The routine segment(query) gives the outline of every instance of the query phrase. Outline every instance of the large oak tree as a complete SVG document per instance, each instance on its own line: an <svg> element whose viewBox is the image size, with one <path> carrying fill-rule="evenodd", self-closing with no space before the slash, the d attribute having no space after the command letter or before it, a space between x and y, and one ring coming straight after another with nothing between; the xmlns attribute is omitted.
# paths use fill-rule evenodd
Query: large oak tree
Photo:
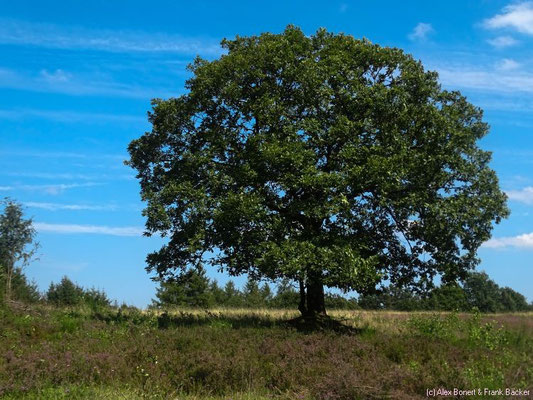
<svg viewBox="0 0 533 400"><path fill-rule="evenodd" d="M324 286L363 293L374 290L380 282L418 289L430 287L436 274L446 282L461 278L477 264L476 251L489 238L493 224L509 213L494 171L489 167L490 153L479 148L477 142L489 131L482 119L482 110L470 104L459 92L442 90L436 72L426 71L421 63L399 49L382 47L347 35L319 31L310 37L291 25L282 33L238 38L221 42L227 53L212 62L198 57L190 67L193 76L186 82L187 94L165 100L154 100L149 119L154 128L129 144L130 164L138 172L145 209L147 235L158 233L168 237L168 243L147 257L148 270L164 280L199 264L211 264L236 275L245 273L264 278L290 278L300 283L300 311L305 315L324 314Z"/></svg>

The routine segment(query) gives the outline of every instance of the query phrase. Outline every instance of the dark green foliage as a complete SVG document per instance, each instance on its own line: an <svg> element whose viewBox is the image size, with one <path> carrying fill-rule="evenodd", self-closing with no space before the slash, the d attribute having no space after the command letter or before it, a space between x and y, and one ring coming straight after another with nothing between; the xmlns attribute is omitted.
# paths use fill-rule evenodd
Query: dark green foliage
<svg viewBox="0 0 533 400"><path fill-rule="evenodd" d="M449 283L436 287L424 296L415 293L409 290L389 286L373 293L349 299L338 294L325 293L325 304L329 309L346 310L354 309L414 311L421 310L459 311L505 312L526 311L533 309L524 296L509 288L501 288L484 273L470 273L464 284ZM185 280L163 283L157 290L158 300L153 301L152 307L179 306L207 308L214 307L247 308L296 308L300 299L300 294L287 278L278 282L275 294L273 294L270 286L265 283L261 286L255 279L248 279L242 290L237 289L231 280L227 282L224 288L220 288L215 280L210 282L203 271L199 274L192 271ZM182 288L179 284L186 284Z"/></svg>
<svg viewBox="0 0 533 400"><path fill-rule="evenodd" d="M173 280L162 282L156 293L157 300L154 301L154 306L172 305L183 306L206 308L212 305L214 301L214 295L212 291L214 287L213 282L210 286L209 279L206 277L204 269L191 269ZM219 295L218 289L216 295Z"/></svg>
<svg viewBox="0 0 533 400"><path fill-rule="evenodd" d="M244 304L244 300L242 294L235 286L234 281L228 281L224 288L224 295L223 300L220 304L221 306L232 307L242 307Z"/></svg>
<svg viewBox="0 0 533 400"><path fill-rule="evenodd" d="M226 298L226 294L224 289L218 286L218 284L216 280L212 280L209 285L209 289L208 289L211 295L213 305L222 304L224 303Z"/></svg>
<svg viewBox="0 0 533 400"><path fill-rule="evenodd" d="M528 304L526 298L521 294L508 287L500 289L500 309L504 311L524 311L533 310L533 306Z"/></svg>
<svg viewBox="0 0 533 400"><path fill-rule="evenodd" d="M49 288L46 294L47 301L56 305L67 306L77 305L82 303L84 293L83 288L77 285L68 278L69 277L64 276L58 284L51 283Z"/></svg>
<svg viewBox="0 0 533 400"><path fill-rule="evenodd" d="M260 291L260 296L263 302L267 304L270 304L273 298L273 294L271 289L269 285L266 283L265 283L261 286Z"/></svg>
<svg viewBox="0 0 533 400"><path fill-rule="evenodd" d="M358 305L362 308L368 310L377 310L384 309L386 303L384 300L382 293L374 293L368 294L363 295L358 298Z"/></svg>
<svg viewBox="0 0 533 400"><path fill-rule="evenodd" d="M21 268L15 268L12 275L11 290L11 299L14 300L29 303L35 303L41 299L41 295L35 282L29 282L27 278L24 274ZM0 293L5 293L5 288L6 284L4 275L0 275ZM1 299L4 296L0 296Z"/></svg>
<svg viewBox="0 0 533 400"><path fill-rule="evenodd" d="M149 118L153 129L129 144L129 165L137 171L143 199L146 203L146 233L168 235L168 243L147 257L147 269L161 279L171 278L202 262L236 275L245 273L273 280L285 277L304 283L305 302L300 310L304 313L324 313L324 286L370 293L384 279L396 286L429 288L437 275L446 283L462 278L478 263L476 251L489 238L494 223L508 215L504 193L499 189L497 177L489 165L491 154L479 148L477 142L488 133L488 125L482 121L482 110L469 103L459 92L442 90L435 72L425 71L421 63L397 48L382 47L350 36L320 30L308 37L299 29L290 25L284 32L222 41L227 54L212 62L198 58L190 67L192 78L186 82L187 93L176 98L154 100Z"/></svg>
<svg viewBox="0 0 533 400"><path fill-rule="evenodd" d="M87 305L93 309L97 309L110 306L110 301L104 291L93 288L89 289L85 289L71 281L68 277L64 276L58 284L51 283L46 295L47 301L58 306L73 306L83 304Z"/></svg>
<svg viewBox="0 0 533 400"><path fill-rule="evenodd" d="M156 292L157 300L152 301L151 308L159 308L167 306L178 306L206 308L215 307L244 308L293 308L297 306L299 299L299 294L287 280L282 280L277 286L277 290L275 294L267 283L259 284L255 279L248 279L242 290L237 289L231 280L227 282L224 288L220 288L216 281L210 281L203 272L199 275L195 273L189 275L189 279L162 283ZM349 299L337 294L326 293L325 300L327 307L334 309L355 309L359 308L355 299ZM188 287L194 281L196 289L200 288L202 290L192 290ZM185 287L181 286L184 282L188 282Z"/></svg>
<svg viewBox="0 0 533 400"><path fill-rule="evenodd" d="M456 311L454 310L465 311L471 309L468 303L465 291L462 287L454 283L449 283L436 288L431 292L430 296L427 300L427 309L449 311Z"/></svg>
<svg viewBox="0 0 533 400"><path fill-rule="evenodd" d="M388 287L377 293L360 296L358 300L359 306L365 309L386 309L407 311L420 310L467 311L477 310L483 312L504 312L527 311L533 309L527 302L526 298L521 294L507 287L501 288L483 272L470 272L462 285L455 283L444 284L431 290L425 298L408 291L392 287Z"/></svg>
<svg viewBox="0 0 533 400"><path fill-rule="evenodd" d="M291 283L289 279L284 279L278 284L276 294L271 303L274 308L296 308L300 300L300 296Z"/></svg>
<svg viewBox="0 0 533 400"><path fill-rule="evenodd" d="M260 287L258 282L252 279L248 279L243 289L242 296L244 303L247 307L254 308L267 307L272 299L271 291L267 283Z"/></svg>
<svg viewBox="0 0 533 400"><path fill-rule="evenodd" d="M490 279L486 273L482 272L474 272L469 274L464 283L464 289L468 305L473 308L474 307L483 312L496 312L501 310L500 301L501 301L500 290L499 286L494 281Z"/></svg>
<svg viewBox="0 0 533 400"><path fill-rule="evenodd" d="M360 296L358 300L359 306L365 309L385 309L407 311L419 310L423 308L423 303L420 297L409 290L390 286L374 293Z"/></svg>
<svg viewBox="0 0 533 400"><path fill-rule="evenodd" d="M110 306L111 302L107 295L104 291L94 288L89 289L84 289L83 296L83 302L87 305L93 309L97 309Z"/></svg>
<svg viewBox="0 0 533 400"><path fill-rule="evenodd" d="M328 309L345 310L354 310L360 308L355 298L348 299L338 294L326 293L325 296L325 304Z"/></svg>
<svg viewBox="0 0 533 400"><path fill-rule="evenodd" d="M464 284L464 289L468 304L473 307L475 307L482 312L497 312L500 308L499 304L500 298L500 289L496 283L490 279L486 273L482 272L474 272L467 277Z"/></svg>

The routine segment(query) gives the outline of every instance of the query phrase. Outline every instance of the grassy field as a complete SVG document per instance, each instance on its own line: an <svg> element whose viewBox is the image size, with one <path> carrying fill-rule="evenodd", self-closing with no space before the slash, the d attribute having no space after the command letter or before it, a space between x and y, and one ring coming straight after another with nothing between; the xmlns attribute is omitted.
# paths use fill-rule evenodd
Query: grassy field
<svg viewBox="0 0 533 400"><path fill-rule="evenodd" d="M533 314L478 314L333 311L329 313L350 328L341 330L325 329L318 331L299 330L284 322L297 316L297 312L282 310L173 310L164 314L133 309L91 311L87 309L56 309L44 306L19 306L12 310L0 310L0 399L182 399L186 400L339 399L405 399L426 398L427 390L435 388L457 389L533 389Z"/></svg>

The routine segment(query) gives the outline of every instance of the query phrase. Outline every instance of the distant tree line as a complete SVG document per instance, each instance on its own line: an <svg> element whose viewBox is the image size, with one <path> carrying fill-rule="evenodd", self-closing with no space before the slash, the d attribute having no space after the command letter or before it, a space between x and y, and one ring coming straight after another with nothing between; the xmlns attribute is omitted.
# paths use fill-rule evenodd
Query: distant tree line
<svg viewBox="0 0 533 400"><path fill-rule="evenodd" d="M410 311L422 310L463 311L478 310L482 312L509 312L533 310L533 304L528 304L526 298L521 294L508 287L501 288L483 272L471 272L462 285L458 284L451 284L439 286L424 295L392 287L388 287L373 294L353 298L347 298L337 294L327 293L325 298L327 309L376 309ZM283 280L278 284L275 293L266 282L261 285L256 281L249 279L240 291L232 281L228 281L223 288L217 282L208 278L203 270L190 270L177 280L161 283L151 304L152 309L170 306L180 306L205 308L216 307L269 308L294 308L299 303L299 293L288 280Z"/></svg>
<svg viewBox="0 0 533 400"><path fill-rule="evenodd" d="M359 307L367 309L386 309L408 311L422 310L465 311L478 310L482 312L512 312L533 310L533 303L529 304L523 295L508 287L501 288L483 272L470 272L462 285L454 283L437 287L424 296L415 294L409 291L391 287L385 289L378 293L362 296L358 300Z"/></svg>
<svg viewBox="0 0 533 400"><path fill-rule="evenodd" d="M43 302L58 306L69 306L86 305L92 308L104 307L111 306L111 302L104 290L93 288L87 289L78 285L65 276L57 283L51 283L47 291L44 293L39 292L36 282L29 282L21 269L16 268L13 273L12 279L11 300L27 303L32 303ZM0 278L0 290L5 290L5 279Z"/></svg>
<svg viewBox="0 0 533 400"><path fill-rule="evenodd" d="M64 276L60 282L56 284L52 283L45 295L45 299L50 303L61 306L70 306L84 304L93 308L106 307L111 305L111 302L104 291L94 288L86 289L72 282L68 277Z"/></svg>
<svg viewBox="0 0 533 400"><path fill-rule="evenodd" d="M205 308L218 307L249 308L296 308L300 299L299 294L291 284L289 280L283 280L278 284L275 293L267 283L261 284L255 280L249 278L242 289L238 289L230 279L222 288L216 280L211 280L206 276L205 271L192 269L174 281L162 282L157 289L156 298L152 301L151 308L159 308L169 306L180 306ZM327 293L326 298L326 304L329 308L344 309L358 309L356 298L348 299L339 295Z"/></svg>
<svg viewBox="0 0 533 400"><path fill-rule="evenodd" d="M439 286L424 296L393 287L389 287L370 295L347 298L338 294L326 293L325 299L327 308L350 310L360 309L377 310L421 311L425 310L456 311L507 312L533 311L533 303L529 304L524 296L508 287L500 287L483 272L471 272L462 285L452 284ZM281 280L274 290L268 284L249 279L240 290L231 279L222 287L214 280L210 280L203 271L191 270L178 281L162 282L156 291L156 298L152 300L151 308L179 307L208 308L222 307L227 308L284 308L293 309L299 303L299 293L289 280ZM65 276L57 283L51 283L46 293L40 293L35 282L29 282L21 269L15 268L12 278L12 299L26 303L43 302L58 306L74 306L85 305L94 309L113 306L105 291L95 288L83 288ZM0 290L4 291L5 279L0 278Z"/></svg>

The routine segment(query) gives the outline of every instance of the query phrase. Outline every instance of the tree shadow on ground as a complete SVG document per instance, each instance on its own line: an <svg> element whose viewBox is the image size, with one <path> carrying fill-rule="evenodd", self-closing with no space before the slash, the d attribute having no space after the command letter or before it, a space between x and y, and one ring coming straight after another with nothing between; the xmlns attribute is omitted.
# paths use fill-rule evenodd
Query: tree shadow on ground
<svg viewBox="0 0 533 400"><path fill-rule="evenodd" d="M348 335L358 335L363 333L368 329L354 327L346 324L341 320L330 317L330 316L319 315L314 317L307 317L301 316L284 322L286 326L294 328L299 331L304 333L323 332L331 332Z"/></svg>
<svg viewBox="0 0 533 400"><path fill-rule="evenodd" d="M355 335L363 333L368 330L354 327L346 324L345 321L326 316L318 316L314 318L304 317L299 317L289 320L273 317L266 314L256 314L252 311L248 314L236 315L212 312L206 310L201 313L196 313L184 311L155 313L119 312L97 312L92 315L93 319L113 324L150 325L162 330L183 327L208 326L218 328L238 329L251 328L278 328L298 331L304 333L315 333L319 332L349 335Z"/></svg>
<svg viewBox="0 0 533 400"><path fill-rule="evenodd" d="M164 313L158 316L158 329L165 329L180 326L202 326L200 325L227 327L235 329L250 328L277 328L293 329L305 333L327 332L350 335L362 334L366 330L347 325L340 320L335 319L328 316L319 316L315 318L301 317L288 320L277 319L262 315L234 315L212 314L207 311L205 316L199 317L195 315L181 312L175 315Z"/></svg>

